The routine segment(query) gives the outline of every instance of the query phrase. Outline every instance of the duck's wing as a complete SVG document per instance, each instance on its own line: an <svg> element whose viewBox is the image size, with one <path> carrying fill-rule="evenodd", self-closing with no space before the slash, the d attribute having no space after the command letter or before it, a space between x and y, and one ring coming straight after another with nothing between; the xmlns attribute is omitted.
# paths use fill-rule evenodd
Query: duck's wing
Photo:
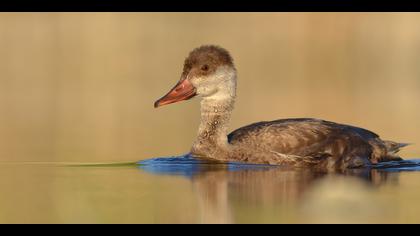
<svg viewBox="0 0 420 236"><path fill-rule="evenodd" d="M285 119L255 123L238 129L228 135L228 142L234 145L254 149L264 150L282 155L288 155L300 157L310 157L314 159L323 159L329 157L336 157L340 158L352 154L360 156L367 156L373 151L369 141L373 139L377 139L378 135L370 131L360 128L317 119L305 118L298 119Z"/></svg>

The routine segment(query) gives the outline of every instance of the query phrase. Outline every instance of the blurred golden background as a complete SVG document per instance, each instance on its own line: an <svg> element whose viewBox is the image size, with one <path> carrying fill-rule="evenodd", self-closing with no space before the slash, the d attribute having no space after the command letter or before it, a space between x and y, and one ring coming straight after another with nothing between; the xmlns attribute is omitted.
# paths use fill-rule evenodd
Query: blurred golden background
<svg viewBox="0 0 420 236"><path fill-rule="evenodd" d="M199 101L194 100L154 109L153 102L169 90L179 78L184 59L192 48L204 44L216 44L224 47L232 53L239 73L237 102L230 130L257 121L293 117L315 117L360 126L378 133L385 139L415 143L402 152L402 156L410 158L420 157L420 14L414 13L0 13L0 161L69 161L86 162L109 161L133 161L160 156L178 155L188 152L199 124Z"/></svg>

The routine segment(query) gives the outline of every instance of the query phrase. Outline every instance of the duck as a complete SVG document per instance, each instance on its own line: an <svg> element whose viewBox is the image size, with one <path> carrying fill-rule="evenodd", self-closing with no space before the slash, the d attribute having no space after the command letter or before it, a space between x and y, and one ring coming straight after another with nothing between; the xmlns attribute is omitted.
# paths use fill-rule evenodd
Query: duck
<svg viewBox="0 0 420 236"><path fill-rule="evenodd" d="M368 167L380 162L397 161L403 160L398 154L399 150L409 144L383 140L374 132L354 126L313 118L292 118L258 122L239 128L228 134L229 124L236 97L237 79L237 73L232 56L226 49L215 45L202 45L192 50L184 61L183 69L180 79L172 89L153 104L155 108L197 97L201 97L201 119L197 136L192 145L189 155L194 157L226 162L277 165L294 168L309 168L321 170L341 170Z"/></svg>

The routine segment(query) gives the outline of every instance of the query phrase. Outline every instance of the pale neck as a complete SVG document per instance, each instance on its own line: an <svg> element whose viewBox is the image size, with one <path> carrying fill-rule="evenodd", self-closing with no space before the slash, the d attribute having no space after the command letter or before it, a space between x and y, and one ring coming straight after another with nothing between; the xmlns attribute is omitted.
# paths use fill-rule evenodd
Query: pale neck
<svg viewBox="0 0 420 236"><path fill-rule="evenodd" d="M222 98L218 97L217 99L209 97L205 98L201 101L201 120L196 141L195 142L192 149L193 154L197 154L206 156L210 156L214 153L228 149L227 133L231 115L234 105L234 97L227 96Z"/></svg>

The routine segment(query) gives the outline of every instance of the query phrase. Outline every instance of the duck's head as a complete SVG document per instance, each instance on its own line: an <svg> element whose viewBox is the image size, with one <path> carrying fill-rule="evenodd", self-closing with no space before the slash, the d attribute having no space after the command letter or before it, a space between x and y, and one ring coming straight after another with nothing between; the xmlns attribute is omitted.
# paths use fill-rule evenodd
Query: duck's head
<svg viewBox="0 0 420 236"><path fill-rule="evenodd" d="M164 105L190 99L196 96L218 100L225 99L231 99L235 97L236 85L236 70L233 63L233 60L228 51L220 47L211 45L206 45L194 49L185 60L184 65L183 72L179 81L167 94L154 103L155 108Z"/></svg>

